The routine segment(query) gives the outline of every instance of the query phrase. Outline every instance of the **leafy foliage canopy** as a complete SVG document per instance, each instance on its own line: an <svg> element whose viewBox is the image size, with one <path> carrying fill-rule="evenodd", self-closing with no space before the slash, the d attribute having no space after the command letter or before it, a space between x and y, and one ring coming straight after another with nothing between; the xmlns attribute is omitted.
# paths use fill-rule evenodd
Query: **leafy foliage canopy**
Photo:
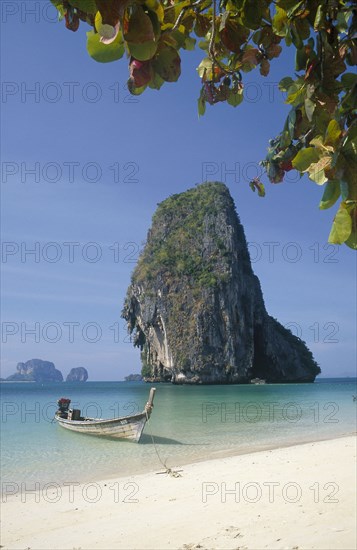
<svg viewBox="0 0 357 550"><path fill-rule="evenodd" d="M207 104L226 102L236 108L244 99L244 74L257 68L263 77L269 74L271 62L280 56L283 46L292 46L296 49L294 75L283 78L279 84L279 89L286 93L286 102L291 108L280 134L270 141L267 157L261 162L271 183L280 183L286 172L293 169L306 174L315 183L325 187L319 208L328 209L340 199L340 204L330 232L329 243L345 244L357 250L357 125L356 120L357 98L357 74L353 68L357 63L357 2L345 0L259 0L163 0L52 0L69 30L76 31L82 19L93 28L87 34L87 49L90 56L98 62L110 62L118 60L127 52L129 59L129 89L132 94L139 95L147 88L159 89L164 83L177 81L181 72L180 49L194 50L197 42L204 56L198 67L201 89L198 101L198 113L203 116ZM256 178L249 185L263 197L264 185Z"/></svg>

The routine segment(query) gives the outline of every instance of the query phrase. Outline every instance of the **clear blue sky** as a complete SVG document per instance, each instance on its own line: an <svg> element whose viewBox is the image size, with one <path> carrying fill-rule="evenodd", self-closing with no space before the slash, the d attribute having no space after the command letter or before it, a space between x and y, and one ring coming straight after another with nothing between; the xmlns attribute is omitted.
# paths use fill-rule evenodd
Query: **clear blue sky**
<svg viewBox="0 0 357 550"><path fill-rule="evenodd" d="M197 106L200 84L196 71L202 51L183 53L182 76L178 83L164 85L160 92L150 90L135 99L126 92L127 59L105 65L96 63L87 55L85 31L89 29L82 23L77 34L66 30L63 23L55 23L55 10L46 2L2 2L2 97L1 200L2 216L2 332L1 377L14 373L17 362L35 358L50 360L66 375L72 367L86 366L91 380L117 380L140 369L139 353L128 341L120 313L130 277L157 204L171 194L180 192L206 179L221 180L228 184L246 233L254 269L260 279L268 312L308 343L325 376L355 376L356 296L355 292L356 256L351 249L326 244L334 210L318 211L318 205L322 190L314 183L291 172L285 184L271 185L265 180L268 195L262 200L248 188L248 180L259 172L258 160L264 158L268 139L278 134L288 111L276 86L281 77L291 74L288 63L293 51L287 53L264 80L257 72L245 76L247 101L235 109L226 105L208 106L206 115L198 120ZM26 12L35 6L34 15Z"/></svg>

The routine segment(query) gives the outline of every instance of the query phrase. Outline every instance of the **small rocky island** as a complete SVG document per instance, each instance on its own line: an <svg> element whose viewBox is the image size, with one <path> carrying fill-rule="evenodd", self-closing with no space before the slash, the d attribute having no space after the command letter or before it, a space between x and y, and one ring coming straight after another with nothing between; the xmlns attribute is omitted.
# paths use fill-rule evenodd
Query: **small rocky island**
<svg viewBox="0 0 357 550"><path fill-rule="evenodd" d="M160 203L154 216L145 247L134 270L122 314L133 337L134 346L141 348L142 372L144 379L157 382L164 381L181 384L208 384L247 383L256 378L272 382L313 382L320 370L307 346L267 313L259 281L252 269L244 232L228 189L224 184L213 182L199 185L183 193L175 195Z"/></svg>
<svg viewBox="0 0 357 550"><path fill-rule="evenodd" d="M66 382L86 382L88 378L88 374L87 370L83 367L78 367L76 368L72 368L66 378Z"/></svg>
<svg viewBox="0 0 357 550"><path fill-rule="evenodd" d="M133 382L142 381L143 379L142 375L140 374L131 374L129 375L124 377L124 380L127 382Z"/></svg>
<svg viewBox="0 0 357 550"><path fill-rule="evenodd" d="M60 370L56 369L54 363L49 361L45 361L40 359L32 359L24 363L19 361L16 368L17 372L1 381L18 382L38 382L42 383L51 382L63 382L63 376ZM88 371L83 367L79 367L75 368L72 368L66 378L66 382L85 382L88 378Z"/></svg>
<svg viewBox="0 0 357 550"><path fill-rule="evenodd" d="M31 359L25 363L21 362L18 363L16 368L17 372L11 376L7 377L6 381L21 382L62 382L63 378L62 373L56 369L54 363L48 361L44 361L40 359Z"/></svg>

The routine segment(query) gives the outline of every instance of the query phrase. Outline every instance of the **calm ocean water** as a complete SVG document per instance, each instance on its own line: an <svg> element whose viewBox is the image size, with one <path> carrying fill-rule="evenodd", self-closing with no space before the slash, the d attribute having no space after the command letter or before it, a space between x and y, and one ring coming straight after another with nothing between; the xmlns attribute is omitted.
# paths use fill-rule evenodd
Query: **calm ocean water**
<svg viewBox="0 0 357 550"><path fill-rule="evenodd" d="M24 483L46 483L81 482L152 470L162 471L150 434L154 436L157 450L169 468L193 461L343 435L355 432L357 403L351 396L356 394L356 379L321 379L314 384L210 386L175 386L168 384L158 384L152 417L139 444L72 433L51 422L56 408L56 402L59 397L70 397L74 408L80 408L85 415L109 418L130 414L143 409L151 386L143 383L108 382L89 382L82 384L1 383L1 457L3 482Z"/></svg>

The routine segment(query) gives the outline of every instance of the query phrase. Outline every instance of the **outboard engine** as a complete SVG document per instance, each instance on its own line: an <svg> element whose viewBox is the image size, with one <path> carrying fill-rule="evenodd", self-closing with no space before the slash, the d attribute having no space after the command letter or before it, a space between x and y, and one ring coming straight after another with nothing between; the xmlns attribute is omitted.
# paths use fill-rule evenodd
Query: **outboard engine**
<svg viewBox="0 0 357 550"><path fill-rule="evenodd" d="M68 414L69 407L71 402L71 400L66 398L60 398L57 402L60 414Z"/></svg>

